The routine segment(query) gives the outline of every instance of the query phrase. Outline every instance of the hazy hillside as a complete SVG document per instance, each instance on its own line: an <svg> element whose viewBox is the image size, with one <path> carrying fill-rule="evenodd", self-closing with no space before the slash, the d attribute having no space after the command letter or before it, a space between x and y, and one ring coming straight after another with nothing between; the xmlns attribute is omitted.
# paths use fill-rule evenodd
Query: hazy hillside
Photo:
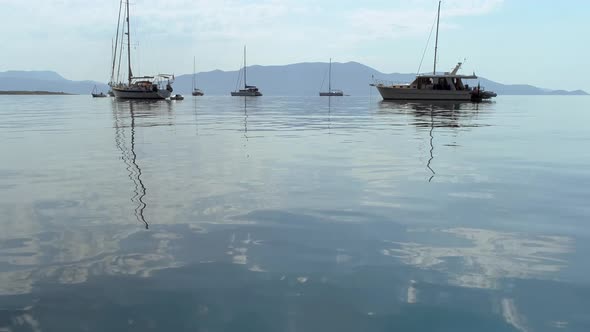
<svg viewBox="0 0 590 332"><path fill-rule="evenodd" d="M300 63L291 65L273 66L248 66L248 84L258 86L265 95L282 95L286 96L301 95L317 95L320 90L324 91L328 90L328 63ZM96 84L100 91L106 92L109 88L106 84L89 81L72 81L64 78L55 72L47 71L9 71L0 73L0 90L38 90L73 93L78 94L89 94ZM348 95L366 95L377 92L369 84L373 79L395 82L408 82L414 79L415 74L403 74L397 73L385 74L365 65L355 62L333 63L332 70L332 88L341 89ZM238 71L226 71L216 70L208 72L203 72L196 75L198 87L204 90L207 95L227 95L236 88L239 75ZM483 78L468 83L476 86L478 82L487 89L495 91L499 94L548 95L562 95L587 94L580 90L573 91L553 90L545 89L524 84L503 84ZM176 93L189 94L191 90L192 74L176 75L174 87Z"/></svg>
<svg viewBox="0 0 590 332"><path fill-rule="evenodd" d="M324 91L328 89L328 63L299 63L290 65L276 66L248 66L248 84L258 86L265 95L317 95L320 90ZM356 62L332 63L332 88L341 89L347 94L354 95L367 95L371 93L369 84L375 79L399 83L408 82L414 79L415 74L405 74L397 73L385 74L365 65ZM235 89L239 75L238 71L217 71L198 73L196 77L198 87L202 89L209 95L227 95ZM571 91L544 89L528 85L508 85L495 82L484 78L479 79L468 83L475 86L479 82L483 86L500 94L547 95L555 95L586 94L583 90ZM191 90L192 74L177 76L174 86L177 93L188 94Z"/></svg>
<svg viewBox="0 0 590 332"><path fill-rule="evenodd" d="M41 91L62 92L76 94L90 94L95 85L104 92L108 91L108 87L106 84L92 81L72 81L64 78L56 72L48 71L8 71L4 72L0 72L0 91L5 91L9 90L14 91L18 90L27 91Z"/></svg>

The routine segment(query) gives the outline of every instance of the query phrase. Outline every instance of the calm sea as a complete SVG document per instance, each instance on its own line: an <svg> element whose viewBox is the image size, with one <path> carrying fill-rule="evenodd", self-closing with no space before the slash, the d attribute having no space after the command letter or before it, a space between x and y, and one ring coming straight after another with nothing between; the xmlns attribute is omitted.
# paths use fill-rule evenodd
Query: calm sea
<svg viewBox="0 0 590 332"><path fill-rule="evenodd" d="M375 95L368 97L319 98L265 97L254 99L223 97L188 98L184 101L132 102L85 96L0 96L0 331L438 331L590 331L590 97L500 97L491 104L431 104L383 102Z"/></svg>

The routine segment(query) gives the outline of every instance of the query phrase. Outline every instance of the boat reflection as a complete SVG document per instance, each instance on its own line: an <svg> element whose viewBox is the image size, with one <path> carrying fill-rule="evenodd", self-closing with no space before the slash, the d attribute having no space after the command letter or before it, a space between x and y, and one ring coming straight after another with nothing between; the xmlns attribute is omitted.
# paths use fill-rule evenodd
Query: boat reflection
<svg viewBox="0 0 590 332"><path fill-rule="evenodd" d="M137 154L135 150L136 118L136 102L130 101L125 102L113 100L113 110L115 134L115 142L117 147L121 152L121 157L126 167L128 175L134 186L134 194L131 200L135 206L134 212L138 222L143 223L146 229L149 229L149 224L144 215L147 205L144 199L147 193L147 190L141 177L143 172L137 162ZM130 125L127 127L124 122L125 117L124 115L128 110ZM129 128L129 147L127 144L127 128Z"/></svg>
<svg viewBox="0 0 590 332"><path fill-rule="evenodd" d="M481 112L486 112L492 107L493 103L450 102L446 101L418 102L402 101L381 101L379 105L379 112L383 114L390 113L406 114L409 113L415 117L416 121L411 123L417 127L431 127L440 128L438 127L453 128L472 127L477 126L472 123L478 116Z"/></svg>
<svg viewBox="0 0 590 332"><path fill-rule="evenodd" d="M455 102L443 101L421 102L399 101L381 101L379 112L382 114L409 114L414 117L410 124L418 128L428 129L429 140L429 155L426 167L431 174L427 182L431 182L437 174L433 167L435 152L435 129L440 128L450 129L456 132L461 128L468 128L482 126L474 121L482 111L487 111L488 107L485 102L483 104L468 102Z"/></svg>

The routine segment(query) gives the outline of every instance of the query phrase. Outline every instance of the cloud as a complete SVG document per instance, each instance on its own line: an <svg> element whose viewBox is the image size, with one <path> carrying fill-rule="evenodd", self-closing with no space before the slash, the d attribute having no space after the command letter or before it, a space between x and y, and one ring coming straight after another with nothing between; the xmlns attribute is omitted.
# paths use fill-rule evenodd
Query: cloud
<svg viewBox="0 0 590 332"><path fill-rule="evenodd" d="M350 25L354 27L355 34L349 35L349 40L356 41L398 38L404 36L423 35L431 30L436 16L436 12L437 8L433 6L434 1L416 1L411 3L411 7L385 8L368 8L357 10L349 14L348 18ZM442 20L441 27L453 27L452 18L482 15L490 13L498 8L502 5L503 0L446 0L442 6L441 13Z"/></svg>
<svg viewBox="0 0 590 332"><path fill-rule="evenodd" d="M280 64L324 59L331 55L339 55L339 61L370 60L369 64L388 63L384 56L375 56L374 49L365 47L364 42L416 36L422 40L431 28L436 9L436 0L403 1L399 0L376 0L348 3L332 0L320 2L309 0L131 0L131 24L135 66L139 72L189 72L192 66L191 55L198 55L198 70L235 69L239 67L242 44L248 44L251 64ZM119 0L96 1L66 0L1 0L0 18L6 26L10 26L15 33L1 35L0 42L11 46L4 54L2 67L6 69L50 69L58 71L68 78L104 80L110 65L111 40L115 35ZM495 10L502 4L502 0L444 0L442 29L453 27L453 18L486 14Z"/></svg>

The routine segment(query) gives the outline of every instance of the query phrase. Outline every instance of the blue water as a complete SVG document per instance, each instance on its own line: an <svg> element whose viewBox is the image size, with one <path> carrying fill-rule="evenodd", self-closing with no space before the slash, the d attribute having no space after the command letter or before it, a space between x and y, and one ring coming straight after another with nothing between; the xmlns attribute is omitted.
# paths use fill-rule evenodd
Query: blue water
<svg viewBox="0 0 590 332"><path fill-rule="evenodd" d="M263 97L256 99L221 97L188 97L185 101L129 102L83 96L0 96L0 331L526 331L590 331L590 113L588 97L529 96L502 96L490 104L431 104L382 102L376 95L369 97Z"/></svg>

